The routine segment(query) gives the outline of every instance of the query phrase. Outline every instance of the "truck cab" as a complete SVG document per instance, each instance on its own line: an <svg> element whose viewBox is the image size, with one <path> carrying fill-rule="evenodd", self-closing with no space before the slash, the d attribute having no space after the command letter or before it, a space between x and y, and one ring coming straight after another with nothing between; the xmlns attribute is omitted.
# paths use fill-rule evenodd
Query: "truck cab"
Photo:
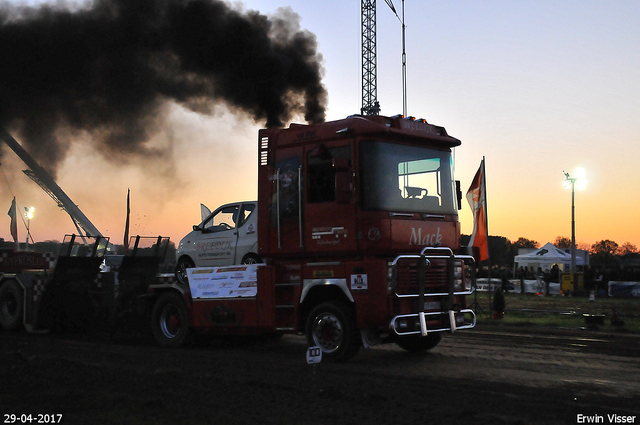
<svg viewBox="0 0 640 425"><path fill-rule="evenodd" d="M458 211L461 195L453 176L452 149L460 145L460 141L448 135L444 129L421 121L397 117L356 117L310 126L293 124L287 129L262 130L260 135L264 148L259 151L263 162L259 167L259 252L262 257L276 259L302 256L314 259L345 257L379 258L388 257L390 261L400 254L419 253L423 247L448 247L457 253L460 246Z"/></svg>
<svg viewBox="0 0 640 425"><path fill-rule="evenodd" d="M180 241L177 250L176 277L180 283L186 283L187 279L186 269L194 267L203 267L222 266L236 264L250 264L262 262L257 253L257 201L245 201L226 204L221 206L203 218L202 222L193 226L193 230Z"/></svg>
<svg viewBox="0 0 640 425"><path fill-rule="evenodd" d="M438 344L441 334L475 327L475 314L467 306L465 297L473 292L475 267L473 258L461 252L458 214L462 196L454 174L453 149L462 143L443 128L414 118L375 116L352 116L341 120L312 125L292 125L287 129L261 129L259 136L259 203L259 254L273 270L276 297L291 286L295 319L278 323L277 327L306 333L309 344L319 346L327 357L342 359L350 357L359 347L390 341L410 351L426 350Z"/></svg>

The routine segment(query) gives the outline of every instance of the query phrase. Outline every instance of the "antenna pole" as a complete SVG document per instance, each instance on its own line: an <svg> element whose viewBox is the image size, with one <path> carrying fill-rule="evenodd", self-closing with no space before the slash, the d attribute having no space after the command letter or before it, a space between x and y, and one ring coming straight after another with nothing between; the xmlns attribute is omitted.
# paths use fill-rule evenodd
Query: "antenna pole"
<svg viewBox="0 0 640 425"><path fill-rule="evenodd" d="M407 114L407 94L406 61L406 36L405 13L404 0L402 0L402 73L403 95L403 114L406 118Z"/></svg>

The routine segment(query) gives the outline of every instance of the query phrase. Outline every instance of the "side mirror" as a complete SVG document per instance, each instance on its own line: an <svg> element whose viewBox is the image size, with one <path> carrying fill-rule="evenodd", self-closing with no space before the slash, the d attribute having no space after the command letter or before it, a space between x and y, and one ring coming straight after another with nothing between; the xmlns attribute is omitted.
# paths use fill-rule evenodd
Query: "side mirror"
<svg viewBox="0 0 640 425"><path fill-rule="evenodd" d="M462 194L460 182L461 181L457 180L455 182L456 190L457 206L458 208L456 209L461 210L462 208Z"/></svg>

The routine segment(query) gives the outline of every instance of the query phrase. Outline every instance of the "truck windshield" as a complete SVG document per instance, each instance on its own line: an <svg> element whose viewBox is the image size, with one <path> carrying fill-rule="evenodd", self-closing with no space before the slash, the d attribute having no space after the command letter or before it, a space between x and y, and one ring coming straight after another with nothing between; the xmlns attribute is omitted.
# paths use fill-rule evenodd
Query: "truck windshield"
<svg viewBox="0 0 640 425"><path fill-rule="evenodd" d="M398 211L444 214L456 214L451 153L418 146L411 146L378 141L366 141L361 146L362 196L364 209L371 210Z"/></svg>

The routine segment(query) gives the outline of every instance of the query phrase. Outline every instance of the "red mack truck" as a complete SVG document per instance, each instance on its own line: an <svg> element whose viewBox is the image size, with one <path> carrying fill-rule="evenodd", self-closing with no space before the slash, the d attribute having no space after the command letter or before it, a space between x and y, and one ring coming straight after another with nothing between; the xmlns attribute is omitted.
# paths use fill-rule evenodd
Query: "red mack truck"
<svg viewBox="0 0 640 425"><path fill-rule="evenodd" d="M234 213L232 226L219 224L220 230L231 231L235 239L254 231L257 235L257 255L252 255L249 264L205 264L178 258L179 273L189 278L148 287L154 298L151 327L155 338L162 346L181 346L191 334L219 336L305 334L309 345L320 347L324 358L341 361L351 358L363 347L392 341L408 351L419 352L436 347L443 333L475 327L476 317L465 301L475 288L475 266L473 256L460 254L460 225L457 217L462 197L459 182L454 180L452 150L462 143L440 127L410 117L352 116L342 120L312 125L291 124L289 128L260 130L258 138L258 202L249 211ZM235 249L234 242L216 240L216 230L195 226L193 231L209 234L208 248L228 251ZM219 257L240 259L221 251Z"/></svg>

